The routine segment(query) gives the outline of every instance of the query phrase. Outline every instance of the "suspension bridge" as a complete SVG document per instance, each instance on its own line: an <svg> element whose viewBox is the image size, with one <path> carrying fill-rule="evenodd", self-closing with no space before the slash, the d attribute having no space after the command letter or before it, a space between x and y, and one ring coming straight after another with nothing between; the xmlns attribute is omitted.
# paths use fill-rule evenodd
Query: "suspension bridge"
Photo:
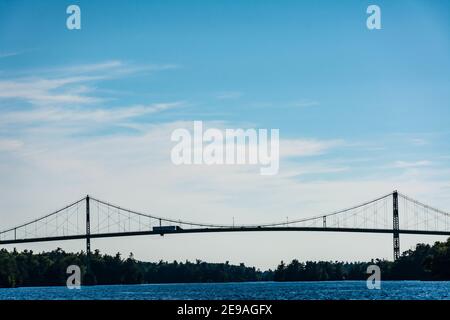
<svg viewBox="0 0 450 320"><path fill-rule="evenodd" d="M91 249L91 239L99 238L152 235L198 233L237 232L292 231L379 233L393 234L393 245L394 261L400 257L400 234L435 235L450 236L450 214L413 199L401 193L396 191L352 207L329 213L312 217L273 223L237 225L203 223L187 221L161 217L128 209L88 196L81 199L49 214L25 223L0 231L0 245L50 241L56 241L80 239L86 239L86 251L89 256Z"/></svg>

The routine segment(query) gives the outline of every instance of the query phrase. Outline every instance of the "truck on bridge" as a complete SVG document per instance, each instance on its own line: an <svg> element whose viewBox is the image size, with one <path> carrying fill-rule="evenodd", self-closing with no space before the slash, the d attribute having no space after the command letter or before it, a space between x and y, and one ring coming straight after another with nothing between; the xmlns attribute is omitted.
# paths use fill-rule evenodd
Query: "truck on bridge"
<svg viewBox="0 0 450 320"><path fill-rule="evenodd" d="M182 228L178 226L154 226L152 231L159 232L162 237L166 232L172 232L180 230L182 230Z"/></svg>

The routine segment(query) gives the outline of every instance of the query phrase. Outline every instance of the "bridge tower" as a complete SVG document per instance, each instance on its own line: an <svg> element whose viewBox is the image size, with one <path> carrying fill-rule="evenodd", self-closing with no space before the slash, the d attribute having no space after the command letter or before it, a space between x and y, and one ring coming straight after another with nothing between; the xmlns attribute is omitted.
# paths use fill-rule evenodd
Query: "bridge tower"
<svg viewBox="0 0 450 320"><path fill-rule="evenodd" d="M86 197L86 251L87 255L90 255L91 251L90 246L90 199L88 194Z"/></svg>
<svg viewBox="0 0 450 320"><path fill-rule="evenodd" d="M93 283L92 277L91 274L91 256L90 258L91 254L90 233L90 198L88 194L86 197L86 269L85 284L89 285Z"/></svg>
<svg viewBox="0 0 450 320"><path fill-rule="evenodd" d="M400 248L399 227L399 220L398 199L398 192L394 190L393 195L393 241L394 257L394 261L398 259L400 256Z"/></svg>

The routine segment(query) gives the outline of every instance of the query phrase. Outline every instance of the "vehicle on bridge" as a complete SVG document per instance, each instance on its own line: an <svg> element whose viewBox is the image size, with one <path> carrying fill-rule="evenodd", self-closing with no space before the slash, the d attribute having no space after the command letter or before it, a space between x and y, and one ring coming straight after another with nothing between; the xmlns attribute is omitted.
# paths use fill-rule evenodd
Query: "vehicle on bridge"
<svg viewBox="0 0 450 320"><path fill-rule="evenodd" d="M165 232L170 232L182 230L182 228L178 226L155 226L154 228L153 226L153 231L158 232L159 232L161 236L163 236Z"/></svg>

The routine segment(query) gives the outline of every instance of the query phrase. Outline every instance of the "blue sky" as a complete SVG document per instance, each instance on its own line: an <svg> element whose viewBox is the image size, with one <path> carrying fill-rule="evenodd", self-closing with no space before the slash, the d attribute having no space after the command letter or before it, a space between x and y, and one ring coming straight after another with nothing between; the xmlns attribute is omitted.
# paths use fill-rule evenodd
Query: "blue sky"
<svg viewBox="0 0 450 320"><path fill-rule="evenodd" d="M0 9L0 162L2 201L18 217L4 216L8 222L14 223L30 217L29 209L36 206L43 212L58 205L52 198L36 204L46 189L70 201L89 192L135 205L177 216L161 203L148 203L147 194L160 191L159 198L168 200L170 192L183 192L176 213L181 207L224 206L216 215L199 214L197 209L185 214L198 214L197 219L215 222L230 219L237 206L243 210L242 219L278 220L275 212L283 210L294 216L302 205L318 212L361 201L397 188L442 207L449 208L450 146L448 123L450 115L450 4L445 1L185 1L1 1ZM283 154L279 177L263 181L252 172L241 173L240 169L216 168L213 175L209 169L175 168L166 163L170 145L165 138L173 128L189 125L192 120L203 120L211 126L278 128L288 150ZM66 27L66 7L75 3L81 7L82 30L69 31ZM366 29L366 9L369 4L379 4L382 14L382 30ZM164 171L165 194L144 172L150 177ZM270 192L279 205L259 203L262 192ZM273 263L262 256L252 262L261 265ZM20 206L11 201L18 195L27 200ZM294 190L303 193L299 199L291 200ZM268 209L262 216L256 216L260 206ZM365 254L348 252L349 260ZM43 178L48 184L44 189L39 186ZM140 186L140 192L131 192L135 185ZM332 249L326 257L334 258ZM231 207L227 199L236 200ZM156 258L142 253L143 258ZM386 254L380 246L379 255ZM204 256L214 258L210 252Z"/></svg>

